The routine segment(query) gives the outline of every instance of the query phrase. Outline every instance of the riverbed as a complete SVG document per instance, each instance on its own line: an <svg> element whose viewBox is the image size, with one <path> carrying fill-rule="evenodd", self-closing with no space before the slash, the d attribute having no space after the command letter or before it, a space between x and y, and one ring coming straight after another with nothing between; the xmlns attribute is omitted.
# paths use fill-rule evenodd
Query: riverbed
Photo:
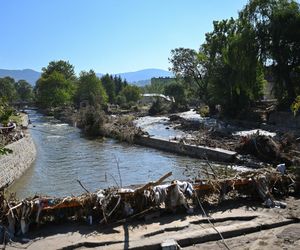
<svg viewBox="0 0 300 250"><path fill-rule="evenodd" d="M76 180L80 180L85 187L92 192L104 188L111 186L127 186L133 184L140 184L155 180L167 172L172 171L174 175L169 179L187 179L186 173L186 169L200 169L207 164L197 159L172 154L149 148L122 143L116 141L111 139L87 139L81 134L79 129L60 122L52 117L43 116L34 110L28 110L29 116L32 123L29 128L30 133L35 143L37 150L37 156L36 160L23 176L14 183L9 191L16 192L18 198L22 198L39 194L44 194L58 196L78 195L84 192Z"/></svg>

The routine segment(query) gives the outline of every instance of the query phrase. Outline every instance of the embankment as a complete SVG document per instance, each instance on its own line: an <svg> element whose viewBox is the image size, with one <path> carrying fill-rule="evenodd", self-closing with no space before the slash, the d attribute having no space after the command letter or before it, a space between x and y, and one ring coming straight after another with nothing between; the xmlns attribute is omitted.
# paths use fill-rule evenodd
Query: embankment
<svg viewBox="0 0 300 250"><path fill-rule="evenodd" d="M153 138L145 136L139 136L134 138L134 143L136 144L153 148L174 153L180 154L202 159L206 159L214 161L225 162L233 162L237 153L235 152L219 148L212 148L203 146L191 145L182 143L178 141L171 141L163 139L157 138Z"/></svg>
<svg viewBox="0 0 300 250"><path fill-rule="evenodd" d="M0 156L0 188L8 184L10 184L17 179L21 177L24 172L31 166L36 157L36 149L33 141L31 136L29 132L25 132L25 136L21 139L6 146L6 147L14 151L10 154ZM25 120L29 120L26 117Z"/></svg>

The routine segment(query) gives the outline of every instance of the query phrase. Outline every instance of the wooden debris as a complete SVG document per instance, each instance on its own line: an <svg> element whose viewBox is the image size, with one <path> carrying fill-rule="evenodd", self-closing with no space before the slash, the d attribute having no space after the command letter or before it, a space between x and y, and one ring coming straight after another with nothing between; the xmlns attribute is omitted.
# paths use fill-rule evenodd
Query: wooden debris
<svg viewBox="0 0 300 250"><path fill-rule="evenodd" d="M59 198L43 196L37 196L19 201L13 198L5 199L3 189L0 193L0 225L8 230L11 236L17 233L25 234L29 230L31 225L53 221L83 219L92 223L107 223L116 221L121 222L145 216L157 208L163 207L175 211L176 207L181 207L190 212L191 205L196 206L195 198L199 199L203 202L220 202L220 197L224 197L227 195L230 199L230 193L244 195L246 194L255 197L259 196L265 203L266 207L277 206L282 207L283 203L278 203L275 199L276 192L281 194L286 194L296 178L289 174L283 176L279 171L268 169L263 170L239 173L232 177L224 178L220 179L215 175L213 179L197 180L193 183L174 181L168 184L162 183L173 174L171 172L164 175L156 181L150 182L143 186L135 189L125 189L113 188L99 191L95 193L90 193L85 188L86 193L76 197L69 197ZM158 190L164 190L164 195L158 200L156 196L161 194Z"/></svg>

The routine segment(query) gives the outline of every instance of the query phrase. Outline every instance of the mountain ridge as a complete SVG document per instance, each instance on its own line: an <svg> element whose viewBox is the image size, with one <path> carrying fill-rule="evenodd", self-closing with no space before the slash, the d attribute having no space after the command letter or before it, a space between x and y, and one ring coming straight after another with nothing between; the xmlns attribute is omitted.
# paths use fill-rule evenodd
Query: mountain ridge
<svg viewBox="0 0 300 250"><path fill-rule="evenodd" d="M14 70L4 69L0 69L0 78L8 76L14 78L16 82L17 81L21 80L25 80L32 85L35 85L35 83L39 77L40 77L41 73L31 69Z"/></svg>
<svg viewBox="0 0 300 250"><path fill-rule="evenodd" d="M140 86L150 82L151 78L156 77L171 77L174 75L170 72L162 69L152 68L146 68L148 69L144 69L130 72L119 73L113 74L110 75L119 76L125 80L125 79L130 83L135 84ZM8 76L14 78L15 80L16 81L21 80L25 80L34 86L41 74L42 73L31 69L14 70L4 69L0 69L0 77L4 77ZM97 76L100 77L104 75L103 73L96 73Z"/></svg>

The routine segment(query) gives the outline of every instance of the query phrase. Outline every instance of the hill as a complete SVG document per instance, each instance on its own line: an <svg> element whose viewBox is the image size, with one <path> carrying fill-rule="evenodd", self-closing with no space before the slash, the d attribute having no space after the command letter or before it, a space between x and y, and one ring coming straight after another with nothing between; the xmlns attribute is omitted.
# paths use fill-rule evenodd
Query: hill
<svg viewBox="0 0 300 250"><path fill-rule="evenodd" d="M165 70L159 69L145 69L143 70L136 71L134 72L129 72L113 74L114 75L119 75L122 79L126 79L128 82L139 86L143 86L150 83L151 78L156 77L170 77L174 75L170 72ZM101 77L104 74L98 73L97 72L97 76Z"/></svg>
<svg viewBox="0 0 300 250"><path fill-rule="evenodd" d="M16 82L17 81L20 80L25 80L32 85L35 85L35 83L39 77L40 77L41 73L30 69L18 70L14 70L0 69L0 77L4 77L8 76L14 78Z"/></svg>
<svg viewBox="0 0 300 250"><path fill-rule="evenodd" d="M169 77L173 76L171 72L165 70L157 69L143 69L145 70L141 70L133 72L129 72L113 74L114 75L119 75L122 79L126 79L128 82L139 86L143 86L150 83L151 78L156 77ZM14 70L0 69L0 77L4 77L8 76L14 78L16 82L17 81L23 79L30 83L31 85L35 85L35 83L39 77L40 77L41 73L30 69L18 70ZM97 73L98 78L104 75L101 73Z"/></svg>
<svg viewBox="0 0 300 250"><path fill-rule="evenodd" d="M135 82L146 80L148 80L154 77L171 77L172 75L172 73L171 72L159 69L143 69L145 70L141 70L133 72L121 73L115 75L119 75L123 78L132 83Z"/></svg>

